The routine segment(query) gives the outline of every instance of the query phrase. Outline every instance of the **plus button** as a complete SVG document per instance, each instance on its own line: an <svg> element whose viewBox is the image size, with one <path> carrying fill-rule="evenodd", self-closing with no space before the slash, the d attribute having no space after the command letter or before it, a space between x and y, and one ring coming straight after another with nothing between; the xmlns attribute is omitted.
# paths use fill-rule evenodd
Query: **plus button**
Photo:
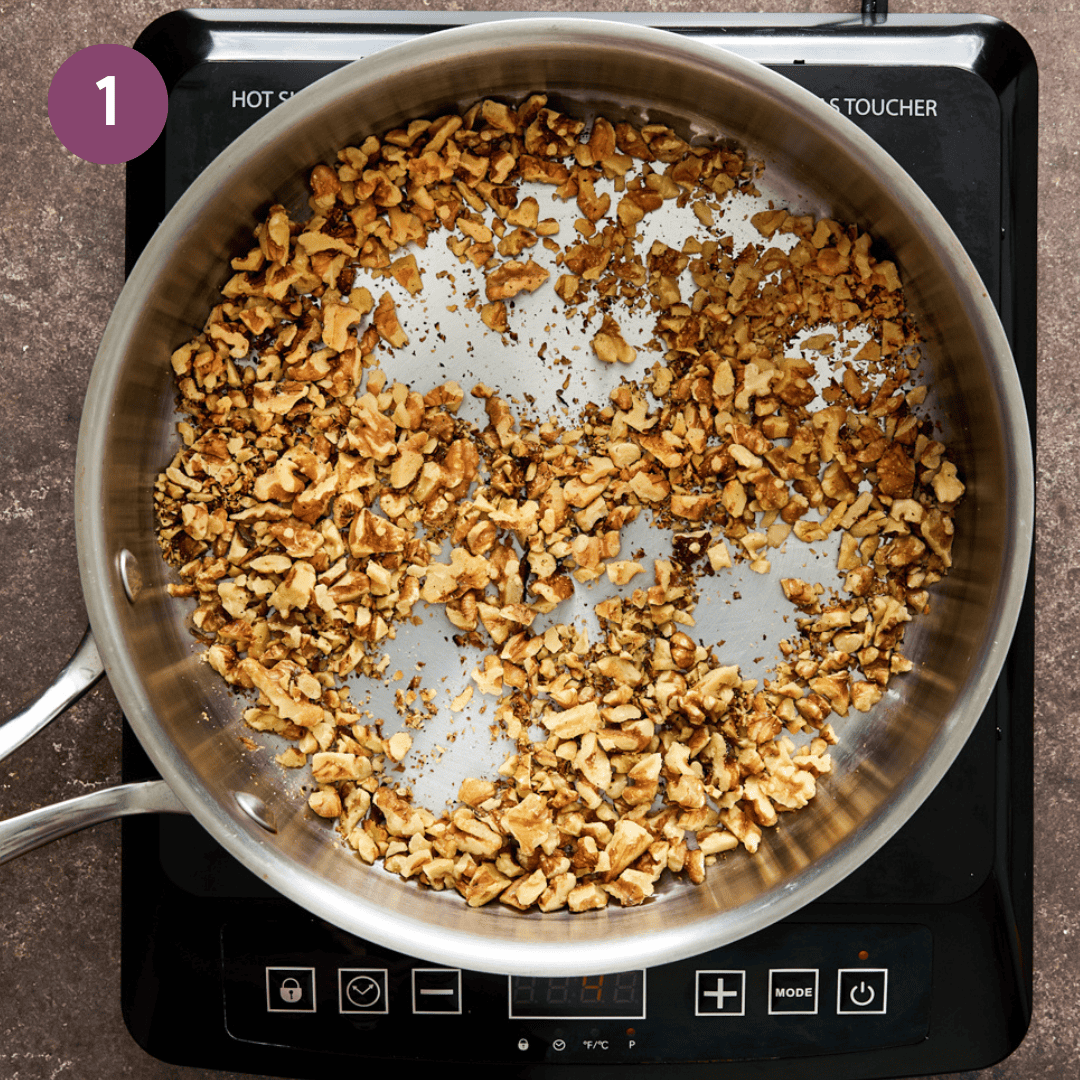
<svg viewBox="0 0 1080 1080"><path fill-rule="evenodd" d="M716 1011L724 1011L725 1005L725 999L732 997L738 997L740 992L734 989L730 990L725 989L724 979L720 976L717 980L717 989L704 991L702 996L716 998Z"/></svg>
<svg viewBox="0 0 1080 1080"><path fill-rule="evenodd" d="M745 971L697 971L697 1015L744 1015Z"/></svg>

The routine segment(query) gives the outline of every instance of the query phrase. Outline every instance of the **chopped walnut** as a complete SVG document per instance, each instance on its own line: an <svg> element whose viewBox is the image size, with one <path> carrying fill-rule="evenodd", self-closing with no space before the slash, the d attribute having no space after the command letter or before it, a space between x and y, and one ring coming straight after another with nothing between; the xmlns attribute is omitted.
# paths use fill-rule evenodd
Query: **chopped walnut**
<svg viewBox="0 0 1080 1080"><path fill-rule="evenodd" d="M525 263L511 259L494 270L487 276L486 295L490 303L511 298L523 291L532 292L539 288L549 277L549 272L531 260Z"/></svg>
<svg viewBox="0 0 1080 1080"><path fill-rule="evenodd" d="M921 411L928 393L909 362L919 340L894 263L875 258L869 233L771 205L749 218L762 239L737 252L722 228L721 201L735 191L751 197L760 166L730 144L691 145L667 125L575 119L535 94L515 104L483 100L461 114L418 120L345 149L310 173L310 217L301 223L275 204L237 259L201 333L172 353L183 445L155 484L159 541L213 671L253 700L242 714L249 729L288 744L274 758L285 769L310 769L309 812L335 823L347 849L422 888L456 891L468 905L579 912L648 903L665 873L699 884L737 847L753 854L782 817L809 804L832 771L833 717L856 723L913 664L901 651L907 624L930 606L931 588L949 569L963 478ZM396 355L413 348L387 284L409 303L424 291L428 242L441 232L455 264L485 280L464 306L505 344L515 338L515 297L534 292L592 323L576 347L623 372L609 399L548 417L481 383L470 391L487 420L467 420L461 384L409 385L392 376ZM515 746L495 776L463 779L455 806L439 815L415 803L401 775L415 754L409 730L384 737L383 723L352 703L342 681L352 673L392 683L384 644L419 613L418 603L440 609L469 663L447 711L488 710ZM762 686L693 634L700 576L744 567L769 576L777 548L836 540L836 583L781 578L776 590L792 607L792 633ZM649 218L669 202L689 205L702 228L680 244L643 241ZM671 557L624 549L623 528L643 514L675 532ZM437 714L436 691L417 680L393 692L410 732ZM604 578L612 594L594 604L599 636L560 616L559 608ZM544 209L552 197L577 208L569 241ZM652 336L623 337L634 312L653 318Z"/></svg>

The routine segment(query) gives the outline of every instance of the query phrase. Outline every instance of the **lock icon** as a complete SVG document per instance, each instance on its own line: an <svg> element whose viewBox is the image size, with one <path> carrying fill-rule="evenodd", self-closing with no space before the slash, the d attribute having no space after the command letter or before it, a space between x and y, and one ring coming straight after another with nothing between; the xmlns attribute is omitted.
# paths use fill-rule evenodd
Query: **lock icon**
<svg viewBox="0 0 1080 1080"><path fill-rule="evenodd" d="M295 978L289 977L283 981L279 988L279 993L283 1001L287 1003L296 1003L301 997L303 992L301 986Z"/></svg>

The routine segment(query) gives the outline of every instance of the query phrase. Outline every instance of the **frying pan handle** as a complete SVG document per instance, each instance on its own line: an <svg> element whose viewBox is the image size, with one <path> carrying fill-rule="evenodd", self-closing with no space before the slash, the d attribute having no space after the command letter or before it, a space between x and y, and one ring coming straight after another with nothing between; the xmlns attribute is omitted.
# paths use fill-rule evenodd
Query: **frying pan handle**
<svg viewBox="0 0 1080 1080"><path fill-rule="evenodd" d="M134 814L159 812L187 813L183 806L163 780L118 785L20 815L0 823L0 864L39 846L89 826L119 817Z"/></svg>
<svg viewBox="0 0 1080 1080"><path fill-rule="evenodd" d="M89 627L76 652L49 687L33 701L11 717L0 723L0 761L39 731L98 680L104 672L104 667Z"/></svg>

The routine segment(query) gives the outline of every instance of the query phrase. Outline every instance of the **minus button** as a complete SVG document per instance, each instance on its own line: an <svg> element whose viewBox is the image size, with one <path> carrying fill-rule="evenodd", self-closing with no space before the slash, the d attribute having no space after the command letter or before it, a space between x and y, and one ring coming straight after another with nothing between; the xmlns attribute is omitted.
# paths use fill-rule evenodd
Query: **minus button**
<svg viewBox="0 0 1080 1080"><path fill-rule="evenodd" d="M461 971L457 969L433 968L413 968L412 973L413 995L413 1014L458 1014L462 1013L461 990Z"/></svg>

